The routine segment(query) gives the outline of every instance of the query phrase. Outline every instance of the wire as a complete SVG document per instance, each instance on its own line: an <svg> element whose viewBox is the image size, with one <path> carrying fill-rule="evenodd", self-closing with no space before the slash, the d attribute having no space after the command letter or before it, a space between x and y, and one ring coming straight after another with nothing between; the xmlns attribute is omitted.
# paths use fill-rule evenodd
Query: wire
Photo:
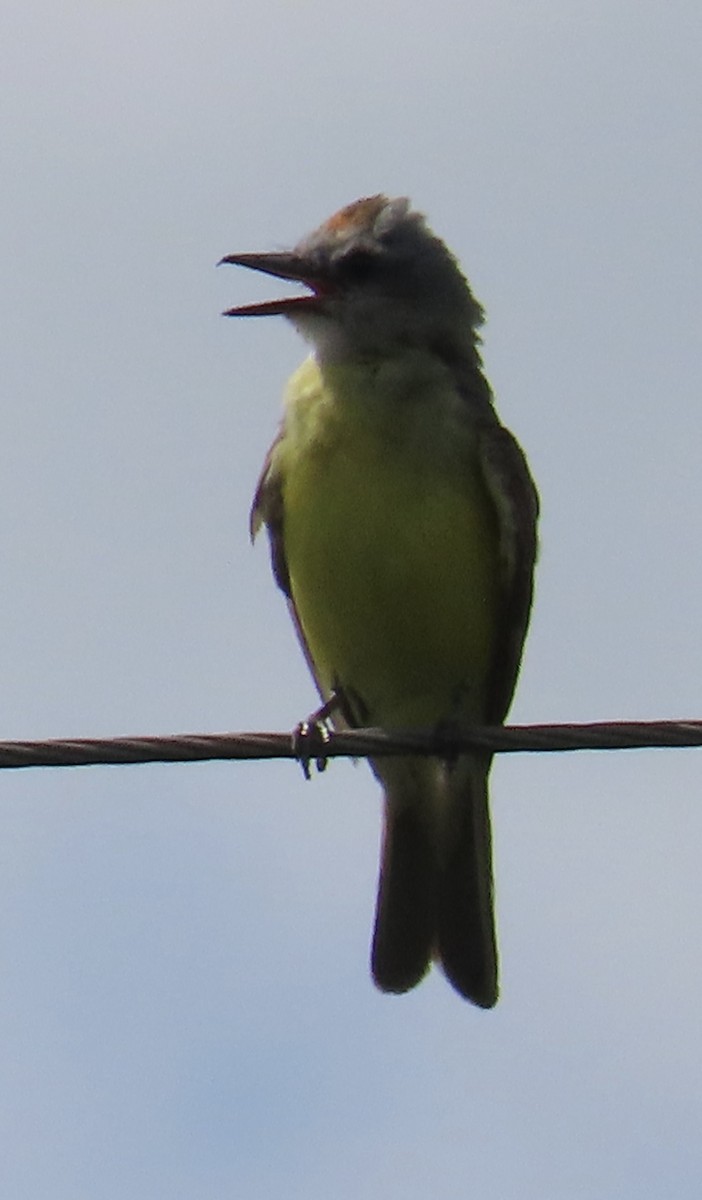
<svg viewBox="0 0 702 1200"><path fill-rule="evenodd" d="M237 733L0 742L0 769L230 760L297 759L308 773L310 761L322 770L328 759L336 757L375 757L413 754L451 758L460 753L476 750L500 753L702 747L702 720L683 721L623 722L600 722L585 724L547 724L491 727L485 726L434 731L386 731L375 729L333 732L312 724L307 732L281 733Z"/></svg>

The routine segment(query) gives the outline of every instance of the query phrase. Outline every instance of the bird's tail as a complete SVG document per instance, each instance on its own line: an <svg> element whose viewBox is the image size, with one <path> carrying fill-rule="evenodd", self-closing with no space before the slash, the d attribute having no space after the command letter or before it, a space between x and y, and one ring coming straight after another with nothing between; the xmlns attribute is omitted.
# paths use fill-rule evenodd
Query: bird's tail
<svg viewBox="0 0 702 1200"><path fill-rule="evenodd" d="M449 766L430 759L388 759L373 765L385 788L385 824L372 958L373 979L382 991L405 992L420 981L435 958L458 993L481 1007L493 1007L497 998L497 962L492 893L491 842L487 784L489 760L472 754Z"/></svg>

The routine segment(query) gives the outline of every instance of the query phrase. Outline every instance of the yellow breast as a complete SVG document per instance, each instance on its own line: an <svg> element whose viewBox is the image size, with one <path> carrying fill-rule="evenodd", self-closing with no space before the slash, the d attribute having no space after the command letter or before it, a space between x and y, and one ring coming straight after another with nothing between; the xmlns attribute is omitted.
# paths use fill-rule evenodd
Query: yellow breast
<svg viewBox="0 0 702 1200"><path fill-rule="evenodd" d="M360 364L321 369L310 359L292 378L287 395L284 433L275 452L274 467L282 482L285 551L294 603L323 693L342 685L363 699L368 723L391 727L433 724L450 716L481 720L486 678L492 658L499 599L498 538L495 513L481 477L474 425L446 370L415 354L377 369Z"/></svg>

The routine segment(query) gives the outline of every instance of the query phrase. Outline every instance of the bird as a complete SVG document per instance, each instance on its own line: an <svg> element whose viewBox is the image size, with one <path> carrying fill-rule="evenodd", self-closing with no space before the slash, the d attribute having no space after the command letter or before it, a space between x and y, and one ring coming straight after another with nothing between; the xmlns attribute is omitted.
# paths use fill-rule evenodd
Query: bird
<svg viewBox="0 0 702 1200"><path fill-rule="evenodd" d="M539 500L525 454L498 418L480 354L483 311L451 251L407 199L376 194L346 205L290 250L226 255L221 261L305 286L303 294L229 308L226 317L285 316L312 349L286 385L281 426L265 460L251 509L250 537L267 528L274 578L285 595L299 641L325 708L336 728L460 730L462 726L503 724L515 689L532 604ZM499 997L488 786L491 754L477 750L451 757L385 756L369 760L384 793L384 818L371 964L372 977L380 991L399 994L414 988L435 962L458 993L482 1009L492 1008Z"/></svg>

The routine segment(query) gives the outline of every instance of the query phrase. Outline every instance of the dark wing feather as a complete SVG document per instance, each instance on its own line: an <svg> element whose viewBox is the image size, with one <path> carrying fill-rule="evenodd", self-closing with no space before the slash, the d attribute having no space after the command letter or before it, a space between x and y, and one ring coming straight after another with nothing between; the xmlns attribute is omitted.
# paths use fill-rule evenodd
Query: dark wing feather
<svg viewBox="0 0 702 1200"><path fill-rule="evenodd" d="M509 708L517 679L533 596L533 575L537 552L537 538L536 529L539 507L538 495L525 457L517 441L509 431L496 421L483 424L480 433L480 460L484 479L497 513L500 536L500 553L503 582L502 610L496 639L495 654L485 715L488 723L502 723Z"/></svg>
<svg viewBox="0 0 702 1200"><path fill-rule="evenodd" d="M249 525L252 541L264 523L269 538L272 569L276 582L287 598L289 611L308 667L323 701L330 698L320 684L293 599L288 565L285 553L284 526L284 505L281 474L275 469L275 450L282 434L279 434L267 454L252 502Z"/></svg>
<svg viewBox="0 0 702 1200"><path fill-rule="evenodd" d="M275 468L275 452L282 435L280 433L268 451L255 492L250 512L249 531L253 542L262 525L266 526L270 542L272 567L275 581L290 600L290 579L284 548L283 528L284 524L284 509L281 476Z"/></svg>

